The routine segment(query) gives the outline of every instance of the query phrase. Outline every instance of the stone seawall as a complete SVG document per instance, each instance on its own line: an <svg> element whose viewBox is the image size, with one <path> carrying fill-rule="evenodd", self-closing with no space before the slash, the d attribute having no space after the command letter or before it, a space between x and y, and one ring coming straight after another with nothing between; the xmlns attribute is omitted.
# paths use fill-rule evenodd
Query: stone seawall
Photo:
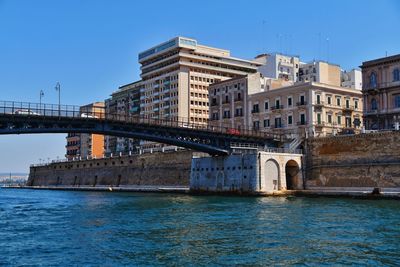
<svg viewBox="0 0 400 267"><path fill-rule="evenodd" d="M54 163L44 166L35 166L30 168L29 178L27 184L29 186L116 186L137 185L144 186L148 185L165 186L189 186L190 170L192 155L192 151L177 151L179 152L158 153L98 159L70 162Z"/></svg>
<svg viewBox="0 0 400 267"><path fill-rule="evenodd" d="M349 136L341 136L311 139L307 141L306 148L306 189L319 188L338 188L338 190L343 190L343 188L375 188L400 189L400 132L384 132Z"/></svg>

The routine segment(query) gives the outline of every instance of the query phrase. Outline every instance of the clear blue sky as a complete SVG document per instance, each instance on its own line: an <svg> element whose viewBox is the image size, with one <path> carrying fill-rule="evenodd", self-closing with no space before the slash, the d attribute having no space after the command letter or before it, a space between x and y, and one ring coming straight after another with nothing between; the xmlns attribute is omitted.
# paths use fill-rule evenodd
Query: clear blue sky
<svg viewBox="0 0 400 267"><path fill-rule="evenodd" d="M299 55L303 61L328 58L327 38L329 38L329 61L341 65L345 70L357 67L364 61L388 55L400 53L400 1L366 0L321 1L317 0L293 1L240 0L160 1L82 0L38 1L0 0L0 100L38 101L40 89L45 91L44 102L57 103L57 92L53 89L57 81L61 83L63 103L80 105L104 99L120 85L139 79L138 53L152 46L178 35L196 38L200 43L231 50L233 56L250 59L262 52L281 51ZM29 164L42 159L63 157L65 153L65 135L39 135L35 136L0 136L0 172L28 171Z"/></svg>

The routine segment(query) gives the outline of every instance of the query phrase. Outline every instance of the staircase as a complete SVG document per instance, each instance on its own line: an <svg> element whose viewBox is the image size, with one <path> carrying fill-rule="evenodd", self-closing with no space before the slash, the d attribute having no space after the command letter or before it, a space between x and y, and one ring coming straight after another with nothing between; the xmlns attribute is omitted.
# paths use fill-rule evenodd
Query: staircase
<svg viewBox="0 0 400 267"><path fill-rule="evenodd" d="M299 136L297 136L293 139L289 145L289 151L293 152L297 151L296 150L303 141L303 137L302 137L298 135Z"/></svg>

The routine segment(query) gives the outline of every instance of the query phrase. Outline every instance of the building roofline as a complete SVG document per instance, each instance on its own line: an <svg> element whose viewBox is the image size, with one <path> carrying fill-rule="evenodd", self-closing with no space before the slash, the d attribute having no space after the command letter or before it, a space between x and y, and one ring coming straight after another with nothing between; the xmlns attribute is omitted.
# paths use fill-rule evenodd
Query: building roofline
<svg viewBox="0 0 400 267"><path fill-rule="evenodd" d="M124 87L136 84L142 82L142 80L137 80L139 81L135 81L127 84L122 85L117 88L121 89L123 87Z"/></svg>
<svg viewBox="0 0 400 267"><path fill-rule="evenodd" d="M240 76L225 80L210 84L209 86L219 85L225 83L230 82L244 78L248 77L248 75L240 75Z"/></svg>
<svg viewBox="0 0 400 267"><path fill-rule="evenodd" d="M253 95L263 94L271 92L276 92L293 89L296 88L301 88L305 87L306 88L309 86L336 90L340 90L344 92L353 93L359 94L360 96L362 95L362 91L360 90L349 88L321 83L313 82L305 82L301 83L298 83L293 85L285 86L273 89L267 91L259 92L250 95L254 96Z"/></svg>
<svg viewBox="0 0 400 267"><path fill-rule="evenodd" d="M362 62L362 65L358 67L363 68L372 66L377 65L391 61L396 61L400 60L400 54L396 54L396 55L385 57L380 58L372 60Z"/></svg>

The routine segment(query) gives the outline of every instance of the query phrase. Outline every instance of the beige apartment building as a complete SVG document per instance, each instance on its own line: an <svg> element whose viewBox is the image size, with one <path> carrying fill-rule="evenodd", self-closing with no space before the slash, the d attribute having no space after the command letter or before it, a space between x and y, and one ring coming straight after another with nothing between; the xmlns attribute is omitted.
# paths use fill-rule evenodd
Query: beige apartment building
<svg viewBox="0 0 400 267"><path fill-rule="evenodd" d="M312 82L301 83L277 88L262 88L262 83L259 76L253 75L226 81L210 86L209 92L211 105L210 110L210 116L211 124L215 126L231 128L239 131L243 128L268 132L291 133L301 136L323 136L335 134L342 132L355 132L360 131L362 118L362 93L358 90Z"/></svg>
<svg viewBox="0 0 400 267"><path fill-rule="evenodd" d="M392 56L386 57L364 62L361 66L362 71L363 83L364 111L364 122L367 129L377 130L380 129L393 129L399 127L400 119L400 54Z"/></svg>
<svg viewBox="0 0 400 267"><path fill-rule="evenodd" d="M261 92L267 91L281 87L293 85L293 82L282 79L273 79L265 77L260 73L255 73L246 75L215 83L209 86L210 119L210 125L218 127L225 127L241 129L248 129L251 124L249 121L248 111L249 95L255 94Z"/></svg>
<svg viewBox="0 0 400 267"><path fill-rule="evenodd" d="M147 50L139 54L139 62L141 65L141 74L142 82L140 108L141 115L148 118L182 120L194 123L207 124L209 117L209 105L208 88L210 84L256 72L261 63L232 57L229 50L220 49L202 45L194 39L182 37L177 37Z"/></svg>
<svg viewBox="0 0 400 267"><path fill-rule="evenodd" d="M342 132L349 133L358 132L361 130L362 114L362 95L360 91L353 89L312 82L307 82L264 92L257 93L249 96L249 113L251 117L251 127L256 130L293 133L302 136L321 136L334 135Z"/></svg>
<svg viewBox="0 0 400 267"><path fill-rule="evenodd" d="M309 63L301 63L299 71L299 82L314 82L331 85L336 86L341 86L341 71L340 66L322 61L314 61Z"/></svg>

